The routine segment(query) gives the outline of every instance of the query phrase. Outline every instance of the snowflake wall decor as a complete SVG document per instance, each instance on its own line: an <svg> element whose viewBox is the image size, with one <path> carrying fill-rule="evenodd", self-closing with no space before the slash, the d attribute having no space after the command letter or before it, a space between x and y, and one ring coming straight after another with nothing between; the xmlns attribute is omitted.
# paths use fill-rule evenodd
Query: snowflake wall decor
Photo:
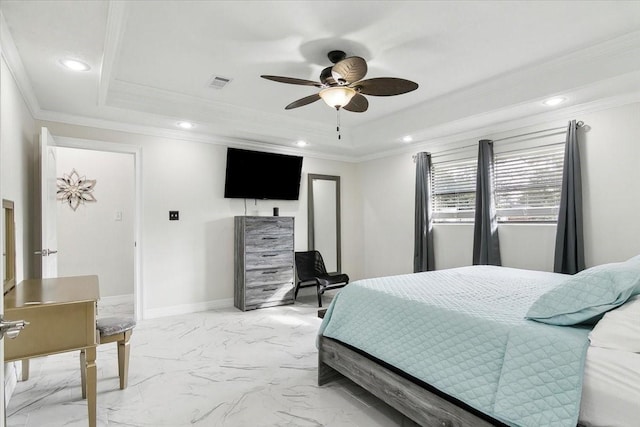
<svg viewBox="0 0 640 427"><path fill-rule="evenodd" d="M89 180L84 176L80 176L74 168L70 174L63 174L63 178L57 178L57 200L68 203L68 204L75 212L80 204L84 204L86 202L97 202L97 200L92 193L97 182L96 180Z"/></svg>

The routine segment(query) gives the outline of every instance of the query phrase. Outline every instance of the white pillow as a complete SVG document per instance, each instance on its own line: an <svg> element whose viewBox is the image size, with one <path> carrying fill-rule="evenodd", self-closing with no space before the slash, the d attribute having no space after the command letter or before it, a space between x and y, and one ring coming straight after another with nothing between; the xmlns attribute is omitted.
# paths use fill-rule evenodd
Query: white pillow
<svg viewBox="0 0 640 427"><path fill-rule="evenodd" d="M606 313L602 319L598 322L589 335L592 346L619 350L640 353L640 295L631 298L624 304L617 308Z"/></svg>

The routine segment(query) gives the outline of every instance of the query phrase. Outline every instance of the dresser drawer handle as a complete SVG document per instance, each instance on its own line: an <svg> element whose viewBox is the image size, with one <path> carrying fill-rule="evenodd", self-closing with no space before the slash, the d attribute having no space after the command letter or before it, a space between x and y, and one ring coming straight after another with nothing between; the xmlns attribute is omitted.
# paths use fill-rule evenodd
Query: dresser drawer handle
<svg viewBox="0 0 640 427"><path fill-rule="evenodd" d="M279 288L265 288L264 287L263 292L275 291Z"/></svg>
<svg viewBox="0 0 640 427"><path fill-rule="evenodd" d="M264 275L267 274L276 274L279 272L277 271L265 271L261 273Z"/></svg>
<svg viewBox="0 0 640 427"><path fill-rule="evenodd" d="M279 238L275 237L262 237L262 240L276 240Z"/></svg>
<svg viewBox="0 0 640 427"><path fill-rule="evenodd" d="M262 257L273 257L277 256L277 254L263 254Z"/></svg>

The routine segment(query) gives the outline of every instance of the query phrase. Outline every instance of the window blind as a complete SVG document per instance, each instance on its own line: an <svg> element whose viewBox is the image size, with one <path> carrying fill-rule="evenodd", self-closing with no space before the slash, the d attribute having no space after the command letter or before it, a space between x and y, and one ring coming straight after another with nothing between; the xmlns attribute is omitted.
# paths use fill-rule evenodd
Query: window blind
<svg viewBox="0 0 640 427"><path fill-rule="evenodd" d="M432 209L434 221L439 222L472 222L474 217L477 163L476 158L436 163L432 163Z"/></svg>
<svg viewBox="0 0 640 427"><path fill-rule="evenodd" d="M557 221L562 180L564 153L564 144L556 144L549 146L495 154L495 165L496 205L498 220L502 222L535 221Z"/></svg>

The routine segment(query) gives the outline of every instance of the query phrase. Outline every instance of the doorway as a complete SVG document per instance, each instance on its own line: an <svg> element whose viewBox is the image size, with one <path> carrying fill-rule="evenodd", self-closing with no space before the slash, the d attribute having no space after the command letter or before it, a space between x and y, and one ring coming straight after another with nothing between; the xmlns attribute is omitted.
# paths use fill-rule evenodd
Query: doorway
<svg viewBox="0 0 640 427"><path fill-rule="evenodd" d="M79 203L59 201L57 206L58 274L64 276L96 274L100 281L100 297L99 307L100 317L115 315L131 315L137 319L142 317L139 272L139 245L140 179L140 148L128 145L61 137L56 137L56 168L58 178L82 179L86 181L95 181L90 196Z"/></svg>

